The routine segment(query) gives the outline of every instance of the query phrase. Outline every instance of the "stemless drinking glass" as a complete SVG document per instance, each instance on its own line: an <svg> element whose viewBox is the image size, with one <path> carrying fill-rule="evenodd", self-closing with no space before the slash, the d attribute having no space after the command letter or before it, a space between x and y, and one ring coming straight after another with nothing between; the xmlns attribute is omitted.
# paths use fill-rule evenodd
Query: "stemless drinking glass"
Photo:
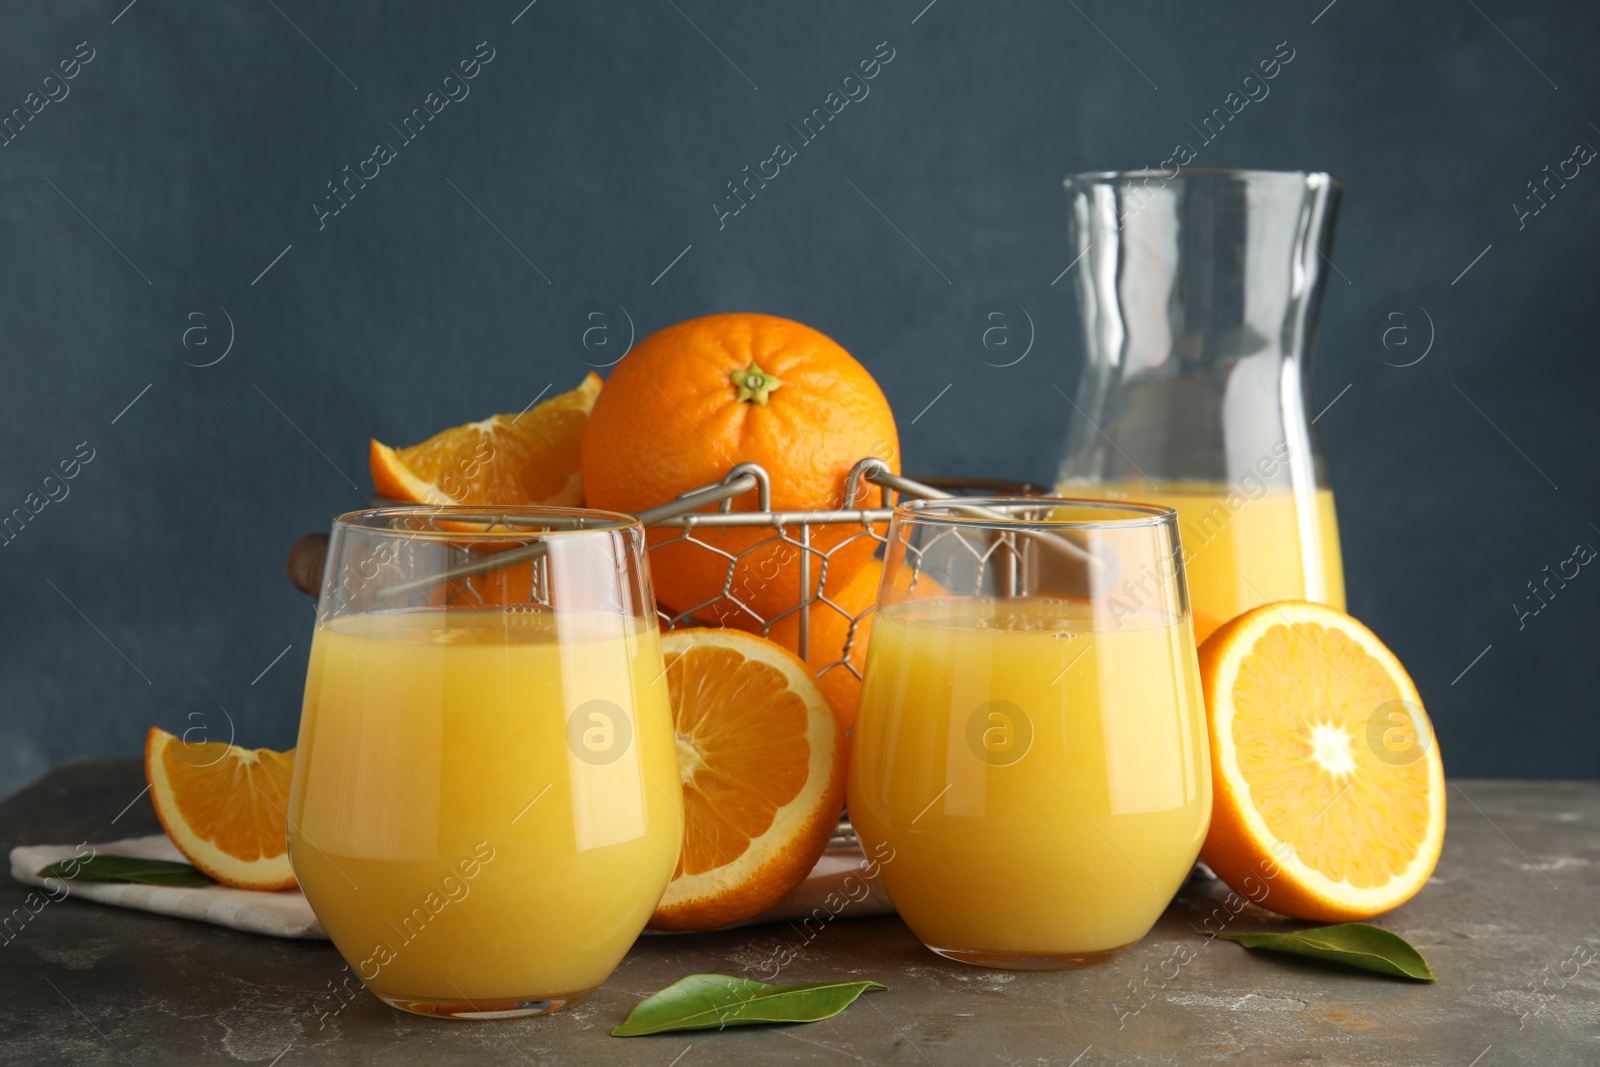
<svg viewBox="0 0 1600 1067"><path fill-rule="evenodd" d="M307 900L350 967L387 1004L416 1013L457 1018L504 1018L559 1010L601 984L640 933L665 889L680 851L682 801L668 693L640 522L628 515L560 508L397 507L346 514L334 522L311 651L289 809L289 855Z"/></svg>
<svg viewBox="0 0 1600 1067"><path fill-rule="evenodd" d="M903 502L894 513L861 696L849 788L849 815L868 853L879 858L886 888L902 918L931 950L948 958L991 967L1044 970L1098 963L1147 933L1189 873L1210 824L1211 786L1203 701L1174 510L1078 499L965 499Z"/></svg>

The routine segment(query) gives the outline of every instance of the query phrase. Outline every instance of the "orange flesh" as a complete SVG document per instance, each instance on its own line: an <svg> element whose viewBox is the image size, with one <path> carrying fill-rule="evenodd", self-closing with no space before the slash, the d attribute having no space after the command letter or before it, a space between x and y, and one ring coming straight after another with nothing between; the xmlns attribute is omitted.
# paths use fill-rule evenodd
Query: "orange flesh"
<svg viewBox="0 0 1600 1067"><path fill-rule="evenodd" d="M497 415L444 430L418 445L394 450L375 440L370 443L369 463L376 491L390 499L440 503L507 505L551 503L577 505L581 498L578 474L581 448L594 400L602 388L600 379L591 372L577 388L554 397L516 415Z"/></svg>
<svg viewBox="0 0 1600 1067"><path fill-rule="evenodd" d="M293 754L256 749L254 760L235 757L227 744L213 742L184 746L168 743L161 756L165 773L183 820L195 834L236 859L247 862L278 857L286 853L286 818Z"/></svg>
<svg viewBox="0 0 1600 1067"><path fill-rule="evenodd" d="M396 451L397 458L418 478L431 484L463 503L507 503L537 501L556 495L566 487L570 474L578 469L579 453L588 415L582 410L557 410L515 419L494 419L496 432L486 432L471 424L447 430L418 445Z"/></svg>
<svg viewBox="0 0 1600 1067"><path fill-rule="evenodd" d="M1398 687L1379 662L1345 634L1314 624L1272 626L1255 644L1240 666L1232 691L1232 732L1241 774L1249 784L1250 800L1276 838L1293 844L1297 858L1331 878L1362 888L1381 886L1406 869L1419 850L1430 822L1429 763L1422 759L1401 767L1379 759L1367 742L1368 722L1383 704L1403 698Z"/></svg>
<svg viewBox="0 0 1600 1067"><path fill-rule="evenodd" d="M797 797L806 781L809 763L808 712L801 698L789 690L784 675L769 665L746 660L735 651L723 648L695 648L666 658L668 681L681 754L686 744L699 757L683 782L686 832L675 879L684 874L697 875L732 862L771 826L777 811Z"/></svg>

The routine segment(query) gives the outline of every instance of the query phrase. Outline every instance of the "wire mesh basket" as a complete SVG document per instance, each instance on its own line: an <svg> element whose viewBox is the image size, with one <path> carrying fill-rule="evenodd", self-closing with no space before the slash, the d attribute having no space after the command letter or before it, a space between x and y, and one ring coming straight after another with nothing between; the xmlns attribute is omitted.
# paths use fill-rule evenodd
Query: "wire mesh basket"
<svg viewBox="0 0 1600 1067"><path fill-rule="evenodd" d="M839 658L812 666L818 679L839 668L861 677L851 658L862 621L875 609L871 605L854 614L827 594L830 566L848 545L859 559L863 539L872 542L873 555L881 554L893 508L900 498L934 499L976 494L1035 496L1048 492L1040 486L1005 480L933 477L914 479L894 474L882 460L870 457L857 462L849 473L841 500L858 501L868 486L878 489L876 507L774 512L770 476L758 463L736 464L722 480L685 493L676 499L637 514L646 529L676 531L672 536L652 538L649 548L652 557L670 546L689 545L716 558L725 571L719 594L679 610L657 608L662 628L729 623L729 609L720 606L717 619L702 614L715 605L731 605L740 627L771 637L773 628L798 615L792 637L795 653L808 664L815 612L835 612L847 628ZM800 593L793 606L765 617L742 598L735 584L742 561L784 545L792 552ZM453 568L445 573L390 587L390 593L407 592L409 586L453 581L470 596L477 590L471 579L534 558L541 549L531 546ZM321 592L328 539L327 534L309 534L297 541L289 553L288 570L294 585L313 597ZM754 529L766 534L738 551L730 551L708 540L704 532L732 528ZM526 596L532 602L546 601L537 566ZM843 537L816 538L818 527L848 527ZM754 510L736 510L736 502L754 493ZM496 510L486 507L479 518L494 524ZM498 520L512 526L508 516Z"/></svg>
<svg viewBox="0 0 1600 1067"><path fill-rule="evenodd" d="M857 556L862 540L872 542L873 556L881 555L894 505L902 498L932 499L970 494L1039 495L1045 490L1031 484L989 479L932 478L914 479L894 474L882 460L869 457L858 462L849 473L841 500L856 501L868 485L879 490L876 507L795 511L773 511L769 475L759 464L749 463L733 466L722 481L704 486L639 516L649 530L676 530L675 536L651 539L652 554L678 544L689 544L717 558L724 566L724 579L718 594L681 610L659 609L663 628L687 625L720 625L729 622L771 637L775 626L796 615L793 651L809 664L815 612L834 612L846 626L846 637L838 658L813 666L817 678L839 668L861 676L852 656L860 623L875 609L871 605L854 614L828 593L830 568L845 549ZM765 617L741 596L736 583L742 561L785 546L792 553L800 594L793 606ZM767 535L735 553L709 541L702 532L736 527L761 529ZM817 527L847 527L851 532L818 544ZM755 510L735 510L735 501L754 492ZM714 607L719 617L710 620L701 614Z"/></svg>

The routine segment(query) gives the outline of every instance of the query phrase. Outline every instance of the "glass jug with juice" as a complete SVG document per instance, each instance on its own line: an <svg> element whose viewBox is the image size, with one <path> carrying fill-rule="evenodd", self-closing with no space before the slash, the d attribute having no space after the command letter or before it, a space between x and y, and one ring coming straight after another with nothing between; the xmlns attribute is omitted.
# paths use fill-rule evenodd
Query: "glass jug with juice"
<svg viewBox="0 0 1600 1067"><path fill-rule="evenodd" d="M1158 171L1084 174L1067 179L1075 252L1083 258L1075 277L1088 352L1057 488L1064 495L1145 502L1177 510L1198 640L1239 613L1266 602L1301 598L1345 608L1344 581L1333 498L1313 413L1310 362L1341 183L1323 173L1188 169L1170 176Z"/></svg>

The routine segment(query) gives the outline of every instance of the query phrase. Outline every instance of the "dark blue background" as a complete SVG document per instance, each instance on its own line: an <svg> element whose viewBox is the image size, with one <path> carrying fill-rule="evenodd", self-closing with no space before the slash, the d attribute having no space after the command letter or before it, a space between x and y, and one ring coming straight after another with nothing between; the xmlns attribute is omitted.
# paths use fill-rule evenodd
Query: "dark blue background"
<svg viewBox="0 0 1600 1067"><path fill-rule="evenodd" d="M1513 603L1583 540L1599 546L1593 324L1600 175L1589 166L1521 229L1512 204L1581 140L1600 145L1600 11L1591 5L1301 3L977 3L965 0L769 5L716 0L456 5L111 3L6 4L0 46L0 115L23 102L85 40L95 57L0 153L0 512L20 505L85 440L95 457L0 553L0 793L75 753L136 751L150 723L178 729L203 712L216 735L225 707L245 744L292 745L313 611L282 575L287 545L365 498L368 436L399 444L570 387L637 333L709 311L756 310L798 318L836 337L875 373L899 414L908 469L1048 479L1062 444L1082 350L1068 279L1063 174L1156 164L1285 40L1295 59L1195 160L1200 165L1327 169L1348 180L1316 368L1322 420L1343 525L1351 608L1392 646L1416 676L1455 775L1594 776L1600 577L1587 569L1520 630ZM885 40L894 60L755 200L720 230L714 202ZM495 58L341 213L317 225L326 183L357 163L485 40ZM972 327L987 309L1022 306L1037 328L1029 358L1001 370Z"/></svg>

